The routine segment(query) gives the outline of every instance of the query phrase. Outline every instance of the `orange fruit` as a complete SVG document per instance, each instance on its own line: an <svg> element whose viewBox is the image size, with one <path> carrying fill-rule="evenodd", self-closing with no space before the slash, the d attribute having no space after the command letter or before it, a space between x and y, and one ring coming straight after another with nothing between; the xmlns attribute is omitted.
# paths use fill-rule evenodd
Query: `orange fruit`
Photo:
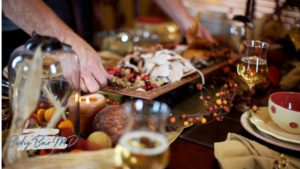
<svg viewBox="0 0 300 169"><path fill-rule="evenodd" d="M33 114L36 118L38 123L42 122L41 121L41 120L39 116L35 114Z"/></svg>
<svg viewBox="0 0 300 169"><path fill-rule="evenodd" d="M74 126L73 125L71 121L69 120L65 120L61 122L60 122L58 126L59 129L63 129L68 127L69 128L73 129Z"/></svg>
<svg viewBox="0 0 300 169"><path fill-rule="evenodd" d="M46 109L39 109L37 112L37 114L38 116L43 115L44 116Z"/></svg>
<svg viewBox="0 0 300 169"><path fill-rule="evenodd" d="M51 119L56 110L53 106L52 108L46 110L44 115L46 122L49 122Z"/></svg>
<svg viewBox="0 0 300 169"><path fill-rule="evenodd" d="M74 149L69 152L71 153L78 153L84 151L81 149Z"/></svg>

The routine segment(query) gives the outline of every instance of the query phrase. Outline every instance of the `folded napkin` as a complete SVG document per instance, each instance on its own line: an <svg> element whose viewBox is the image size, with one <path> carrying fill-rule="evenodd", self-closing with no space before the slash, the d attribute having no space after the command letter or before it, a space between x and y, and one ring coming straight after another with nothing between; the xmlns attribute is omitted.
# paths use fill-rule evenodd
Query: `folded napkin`
<svg viewBox="0 0 300 169"><path fill-rule="evenodd" d="M293 89L300 90L300 63L299 65L290 71L287 75L283 77L279 84L282 89L285 90L289 90Z"/></svg>
<svg viewBox="0 0 300 169"><path fill-rule="evenodd" d="M279 153L272 150L254 141L248 139L244 137L232 133L228 133L227 140L223 142L219 142L214 144L215 156L218 160L221 168L226 169L261 169L259 168L266 169L272 169L275 163L276 158L278 158ZM295 159L291 158L289 160L288 169L300 169L300 161Z"/></svg>

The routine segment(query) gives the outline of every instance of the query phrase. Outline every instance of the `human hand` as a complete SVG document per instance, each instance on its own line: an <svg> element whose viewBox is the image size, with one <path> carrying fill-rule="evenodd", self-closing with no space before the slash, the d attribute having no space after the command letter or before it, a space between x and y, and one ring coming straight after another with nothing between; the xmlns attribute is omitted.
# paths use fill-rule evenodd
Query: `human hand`
<svg viewBox="0 0 300 169"><path fill-rule="evenodd" d="M208 40L212 42L213 40L212 36L211 35L209 30L203 26L201 24L199 31L199 36Z"/></svg>
<svg viewBox="0 0 300 169"><path fill-rule="evenodd" d="M80 63L80 88L85 92L89 92L93 93L98 91L99 89L107 84L107 79L113 79L113 76L108 74L103 67L101 59L93 48L82 39L78 37L74 37L74 39L70 40L69 43L72 47L72 48L76 53L79 59Z"/></svg>

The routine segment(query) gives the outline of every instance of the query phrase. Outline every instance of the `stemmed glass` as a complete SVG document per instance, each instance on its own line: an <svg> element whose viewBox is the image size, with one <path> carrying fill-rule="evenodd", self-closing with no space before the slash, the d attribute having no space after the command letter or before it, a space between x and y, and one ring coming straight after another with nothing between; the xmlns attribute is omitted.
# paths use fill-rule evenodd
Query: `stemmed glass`
<svg viewBox="0 0 300 169"><path fill-rule="evenodd" d="M266 55L269 44L256 40L247 40L243 42L243 55L240 61L237 66L237 73L242 80L248 85L252 94L253 94L253 87L264 80L266 76L268 71L267 60ZM247 110L251 107L249 107L244 103L241 105L237 105L237 108L242 110L241 111Z"/></svg>
<svg viewBox="0 0 300 169"><path fill-rule="evenodd" d="M244 52L239 64L237 66L237 72L239 76L249 87L251 91L254 86L259 83L263 81L267 74L268 70L266 55L269 44L256 40L247 40L243 42L244 48Z"/></svg>
<svg viewBox="0 0 300 169"><path fill-rule="evenodd" d="M142 100L138 100L132 106L129 102L124 106L124 111L127 118L125 133L123 135L120 139L116 148L117 153L120 155L123 163L123 168L138 169L157 169L164 168L167 163L169 158L168 143L166 135L165 127L165 123L168 117L169 117L170 109L165 103L156 102L149 104Z"/></svg>

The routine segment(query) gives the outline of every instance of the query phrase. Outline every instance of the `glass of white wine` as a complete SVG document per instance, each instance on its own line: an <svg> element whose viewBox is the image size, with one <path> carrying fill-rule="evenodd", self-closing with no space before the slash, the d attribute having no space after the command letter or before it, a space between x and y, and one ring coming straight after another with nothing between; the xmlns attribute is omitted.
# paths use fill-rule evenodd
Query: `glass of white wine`
<svg viewBox="0 0 300 169"><path fill-rule="evenodd" d="M237 66L237 72L240 78L249 86L251 91L253 87L257 84L262 82L266 77L268 71L267 60L266 55L269 44L256 40L247 40L243 42L244 49L243 50L243 55L238 65Z"/></svg>
<svg viewBox="0 0 300 169"><path fill-rule="evenodd" d="M122 165L124 169L130 168L131 169L162 169L167 165L169 158L168 142L165 133L166 121L170 113L170 109L165 103L155 102L148 104L142 100L137 100L134 105L126 104L125 111L127 118L127 122L125 132L121 138L120 138L116 148L117 153L121 156L122 161Z"/></svg>

